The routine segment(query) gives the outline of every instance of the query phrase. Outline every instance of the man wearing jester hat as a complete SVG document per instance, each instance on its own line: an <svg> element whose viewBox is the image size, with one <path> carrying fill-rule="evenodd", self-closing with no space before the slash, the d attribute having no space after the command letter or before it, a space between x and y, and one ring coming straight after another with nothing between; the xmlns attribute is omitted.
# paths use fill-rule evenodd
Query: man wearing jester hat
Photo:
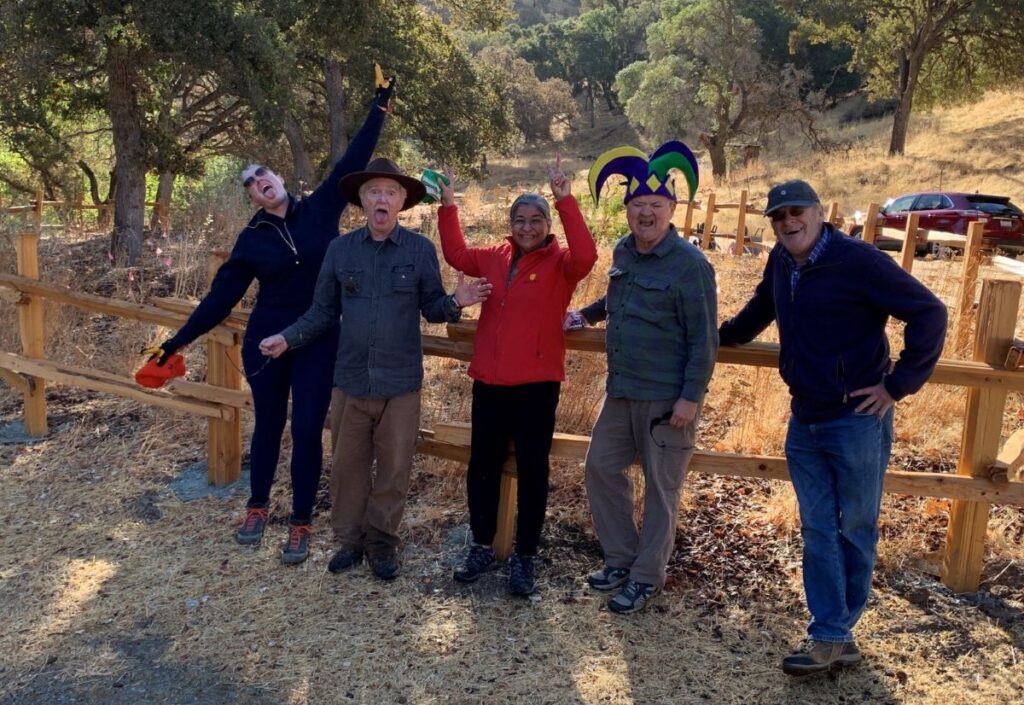
<svg viewBox="0 0 1024 705"><path fill-rule="evenodd" d="M578 313L590 323L607 320L606 341L608 372L605 400L593 431L585 465L586 485L595 527L604 555L604 566L587 576L594 589L618 592L607 602L610 610L624 614L640 611L661 590L674 542L680 492L695 445L696 427L704 395L713 370L718 345L716 288L713 268L700 251L677 233L671 221L676 206L675 187L669 171L676 168L685 178L690 198L695 194L698 181L697 163L691 151L679 141L665 143L649 157L633 147L618 147L602 154L589 171L590 188L596 203L607 179L615 174L626 177L625 205L630 232L615 245L606 296ZM639 455L646 484L641 528L634 521L633 481L626 471Z"/></svg>

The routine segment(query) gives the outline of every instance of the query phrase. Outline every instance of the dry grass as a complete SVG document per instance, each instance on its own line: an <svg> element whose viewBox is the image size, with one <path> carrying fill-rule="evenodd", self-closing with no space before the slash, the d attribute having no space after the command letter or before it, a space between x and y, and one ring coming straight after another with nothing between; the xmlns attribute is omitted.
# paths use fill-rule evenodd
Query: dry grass
<svg viewBox="0 0 1024 705"><path fill-rule="evenodd" d="M580 463L555 462L537 600L511 600L496 573L470 588L457 587L449 575L467 540L463 468L434 459L418 458L406 519L403 575L391 586L376 582L364 568L342 576L327 574L326 487L322 487L311 559L297 569L281 566L277 554L290 497L285 462L272 498L273 523L261 548L239 548L230 536L246 495L182 502L168 484L206 452L203 422L97 394L57 387L48 393L53 431L39 444L0 444L0 600L8 619L0 638L0 704L45 703L680 703L999 703L1021 701L1024 678L1024 522L1018 509L995 507L990 520L983 589L978 594L954 597L932 577L949 507L941 500L886 496L874 598L858 629L868 661L858 670L799 683L782 676L776 662L804 632L799 529L789 485L695 475L688 479L666 593L645 613L624 620L608 613L580 578L601 559L582 489ZM209 240L225 237L211 216L161 248L175 257L170 268L156 254L128 280L126 270L109 270L102 240L46 240L42 257L46 279L129 299L201 289ZM780 455L789 399L775 371L722 365L712 381L700 434L704 448ZM956 466L964 391L931 385L898 407L894 467L946 471ZM48 357L127 374L138 361L134 351L162 334L152 327L48 308ZM854 173L872 180L847 193L852 202L911 188L911 165L879 157L878 126L860 126L867 140L857 160L801 155L772 167L772 175L804 175L833 189L857 183ZM1022 134L1020 101L989 95L969 117L952 111L927 117L950 143L915 128L911 154L963 154L972 119L1004 131L1002 145ZM602 398L605 367L601 355L570 353L558 430L588 434ZM463 362L432 358L426 360L423 423L469 419L469 385ZM504 232L505 209L520 187L496 189L469 185L461 198L471 240L488 243ZM737 312L759 278L764 259L711 254L720 286L720 316ZM914 271L951 307L958 298L959 262L918 260ZM603 293L610 252L606 243L594 272L578 290L574 303L585 304ZM543 166L530 159L509 166L510 182L538 189ZM0 304L0 350L17 348L15 307ZM975 160L979 178L1003 179L995 148ZM19 418L20 399L0 386L0 425ZM1023 423L1024 399L1013 393L1004 418L1004 436ZM437 224L427 208L406 215L409 224L433 235ZM600 231L614 230L616 216L605 211L593 217ZM0 246L0 268L13 271L12 248ZM202 368L202 345L189 352L194 375ZM888 165L885 179L866 166L877 159ZM894 323L889 332L898 349L901 327Z"/></svg>

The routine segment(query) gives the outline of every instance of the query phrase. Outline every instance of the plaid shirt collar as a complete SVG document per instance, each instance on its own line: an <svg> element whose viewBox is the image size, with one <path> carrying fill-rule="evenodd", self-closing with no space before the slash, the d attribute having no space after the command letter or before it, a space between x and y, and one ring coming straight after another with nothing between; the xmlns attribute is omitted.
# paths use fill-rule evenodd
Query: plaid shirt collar
<svg viewBox="0 0 1024 705"><path fill-rule="evenodd" d="M798 265L795 259L785 247L780 248L783 259L786 263L789 271L789 281L792 293L794 291L800 275L805 268L813 264L819 259L829 243L831 237L829 224L825 224L819 237L815 245L812 249L807 259L802 265Z"/></svg>
<svg viewBox="0 0 1024 705"><path fill-rule="evenodd" d="M830 241L831 236L829 227L825 225L818 240L812 249L807 259L802 265L798 265L795 259L784 247L780 248L782 256L789 266L791 272L794 272L814 263L819 259Z"/></svg>

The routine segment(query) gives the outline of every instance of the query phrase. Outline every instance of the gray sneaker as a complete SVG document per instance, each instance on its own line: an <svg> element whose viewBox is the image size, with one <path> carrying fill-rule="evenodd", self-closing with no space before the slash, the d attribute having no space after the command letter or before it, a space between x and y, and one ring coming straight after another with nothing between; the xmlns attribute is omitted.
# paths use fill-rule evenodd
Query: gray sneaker
<svg viewBox="0 0 1024 705"><path fill-rule="evenodd" d="M268 519L268 509L260 507L249 507L246 511L246 516L237 530L235 536L236 541L240 544L245 545L249 545L261 542Z"/></svg>
<svg viewBox="0 0 1024 705"><path fill-rule="evenodd" d="M837 668L853 666L862 661L862 656L855 642L829 642L807 639L798 647L796 651L783 659L782 666L784 673L793 676L802 676Z"/></svg>
<svg viewBox="0 0 1024 705"><path fill-rule="evenodd" d="M614 596L607 603L609 609L619 614L631 614L644 609L648 602L660 593L661 588L652 584L642 583L632 580L627 580L625 586Z"/></svg>
<svg viewBox="0 0 1024 705"><path fill-rule="evenodd" d="M609 591L617 588L624 584L628 580L630 572L628 568L614 568L606 565L600 569L593 572L588 575L587 580L588 584L594 589L604 591Z"/></svg>

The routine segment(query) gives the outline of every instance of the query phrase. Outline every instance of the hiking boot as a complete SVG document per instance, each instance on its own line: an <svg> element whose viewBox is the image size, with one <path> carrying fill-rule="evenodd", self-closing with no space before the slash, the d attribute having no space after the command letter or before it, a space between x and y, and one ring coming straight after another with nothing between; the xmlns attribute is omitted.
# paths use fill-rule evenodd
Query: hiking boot
<svg viewBox="0 0 1024 705"><path fill-rule="evenodd" d="M652 584L642 583L632 580L627 580L624 587L608 601L607 605L610 610L619 614L631 614L644 609L648 602L660 593L661 588Z"/></svg>
<svg viewBox="0 0 1024 705"><path fill-rule="evenodd" d="M332 557L328 565L328 571L332 573L339 573L349 569L361 563L363 556L363 550L360 548L344 548L337 551Z"/></svg>
<svg viewBox="0 0 1024 705"><path fill-rule="evenodd" d="M401 570L396 552L386 552L373 556L369 559L372 571L377 578L385 581L389 581L395 579Z"/></svg>
<svg viewBox="0 0 1024 705"><path fill-rule="evenodd" d="M472 583L479 579L482 574L497 567L496 557L493 548L477 544L472 544L469 552L463 564L453 572L453 579L462 583Z"/></svg>
<svg viewBox="0 0 1024 705"><path fill-rule="evenodd" d="M587 582L592 588L603 591L609 591L617 588L624 584L628 579L630 570L626 568L614 568L606 565L606 566L589 574L587 578Z"/></svg>
<svg viewBox="0 0 1024 705"><path fill-rule="evenodd" d="M523 555L516 553L509 557L509 587L512 594L519 596L528 596L534 593L536 589L534 577L534 557L529 555Z"/></svg>
<svg viewBox="0 0 1024 705"><path fill-rule="evenodd" d="M249 507L246 511L246 516L236 532L235 537L236 541L240 544L247 545L258 543L261 541L268 519L268 509L260 507Z"/></svg>
<svg viewBox="0 0 1024 705"><path fill-rule="evenodd" d="M296 564L304 562L307 559L309 551L309 539L312 534L312 526L308 524L289 524L289 531L288 538L282 549L281 559L283 564Z"/></svg>
<svg viewBox="0 0 1024 705"><path fill-rule="evenodd" d="M784 673L793 676L802 676L832 669L853 666L862 661L862 655L854 642L830 642L807 639L791 654L783 659L782 666Z"/></svg>

